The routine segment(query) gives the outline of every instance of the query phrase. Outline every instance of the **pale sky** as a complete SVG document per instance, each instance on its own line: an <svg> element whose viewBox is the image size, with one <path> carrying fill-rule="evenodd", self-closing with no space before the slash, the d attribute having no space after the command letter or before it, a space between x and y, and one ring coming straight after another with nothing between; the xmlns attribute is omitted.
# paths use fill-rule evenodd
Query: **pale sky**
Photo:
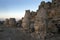
<svg viewBox="0 0 60 40"><path fill-rule="evenodd" d="M25 9L26 10L36 11L37 10L39 5L40 5L41 1L47 1L45 2L50 1L52 0L0 0L0 18L11 18L9 17L15 18L19 18L19 19L23 17L25 13Z"/></svg>

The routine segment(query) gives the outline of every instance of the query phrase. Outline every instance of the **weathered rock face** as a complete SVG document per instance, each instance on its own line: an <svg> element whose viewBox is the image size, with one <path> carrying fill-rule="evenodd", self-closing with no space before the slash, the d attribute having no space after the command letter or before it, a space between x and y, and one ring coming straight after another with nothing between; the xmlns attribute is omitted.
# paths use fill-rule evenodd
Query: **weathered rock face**
<svg viewBox="0 0 60 40"><path fill-rule="evenodd" d="M9 26L12 26L10 27L14 26L13 27L16 26L16 22L15 18L10 18L9 21Z"/></svg>
<svg viewBox="0 0 60 40"><path fill-rule="evenodd" d="M47 3L43 1L42 1L40 6L39 4L39 7L37 11L35 13L34 11L30 12L30 10L26 10L26 12L24 18L22 20L18 21L18 26L24 27L22 28L31 32L33 32L32 35L34 35L34 36L33 37L35 36L36 38L40 38L38 40L42 39L40 40L45 40L46 36L49 38L48 40L51 39L49 37L57 33L58 32L59 34L60 30L60 0L52 0L52 2L47 2ZM9 18L11 19L5 19L7 20L3 23L7 26L12 26L10 27L15 26L16 26L16 20L13 18ZM36 36L33 34L36 34L38 36ZM47 35L48 35L49 36L47 36Z"/></svg>
<svg viewBox="0 0 60 40"><path fill-rule="evenodd" d="M44 21L46 17L45 16L46 12L44 8L41 8L37 14L35 21L34 27L37 27L35 29L37 30L41 28L39 27L44 24L44 22ZM40 24L41 24L42 25L40 25ZM43 24L42 24L42 23L43 23Z"/></svg>
<svg viewBox="0 0 60 40"><path fill-rule="evenodd" d="M30 24L29 28L31 32L34 32L36 30L34 28L35 18L37 14L37 13L33 11L29 14L31 15L30 20Z"/></svg>
<svg viewBox="0 0 60 40"><path fill-rule="evenodd" d="M60 23L59 20L60 22L60 4L59 6L60 2L59 4L60 1L58 0L52 0L52 4L50 5L53 5L49 14L49 16L51 19L50 18L48 25L48 29L50 26L50 30L51 30L55 32L59 31L58 30L58 29L57 26L58 28L57 24L60 25L60 24L57 23ZM53 28L52 29L52 27L53 27ZM53 30L53 29L54 29L55 30Z"/></svg>
<svg viewBox="0 0 60 40"><path fill-rule="evenodd" d="M9 19L6 19L4 23L4 25L8 27L9 25Z"/></svg>
<svg viewBox="0 0 60 40"><path fill-rule="evenodd" d="M48 31L51 32L55 33L59 30L58 29L54 20L50 20L52 21L49 21L48 26Z"/></svg>
<svg viewBox="0 0 60 40"><path fill-rule="evenodd" d="M60 0L52 0L52 2L48 2L46 3L44 1L43 2L41 2L41 4L36 12L26 12L25 16L24 17L23 21L22 21L22 25L24 29L24 27L29 29L29 26L30 28L34 28L34 29L36 33L40 33L40 36L41 36L42 40L44 40L44 38L46 36L46 32L50 31L49 32L53 32L56 33L58 31L58 28L60 30L60 26L59 26L60 25ZM46 29L48 29L46 30ZM47 30L49 30L47 31ZM54 29L54 30L53 30Z"/></svg>
<svg viewBox="0 0 60 40"><path fill-rule="evenodd" d="M60 0L52 0L53 3L55 3L59 5L60 1Z"/></svg>
<svg viewBox="0 0 60 40"><path fill-rule="evenodd" d="M42 7L38 12L36 18L36 20L34 26L36 32L39 33L40 33L40 38L41 36L42 40L44 39L44 36L46 36L46 13L47 13L45 9Z"/></svg>
<svg viewBox="0 0 60 40"><path fill-rule="evenodd" d="M5 26L8 27L12 27L16 26L16 22L15 18L9 18L11 19L6 19L4 23Z"/></svg>
<svg viewBox="0 0 60 40"><path fill-rule="evenodd" d="M30 10L26 10L26 12L23 20L22 21L22 27L25 29L29 29L30 19Z"/></svg>
<svg viewBox="0 0 60 40"><path fill-rule="evenodd" d="M18 21L17 22L17 27L22 27L22 19Z"/></svg>

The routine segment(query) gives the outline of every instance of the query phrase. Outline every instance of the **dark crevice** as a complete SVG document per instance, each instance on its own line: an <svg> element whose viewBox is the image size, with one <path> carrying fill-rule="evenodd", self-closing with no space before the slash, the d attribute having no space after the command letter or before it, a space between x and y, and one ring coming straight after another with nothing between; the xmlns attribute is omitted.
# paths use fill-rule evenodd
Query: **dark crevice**
<svg viewBox="0 0 60 40"><path fill-rule="evenodd" d="M58 29L57 33L60 34L60 24L55 24Z"/></svg>

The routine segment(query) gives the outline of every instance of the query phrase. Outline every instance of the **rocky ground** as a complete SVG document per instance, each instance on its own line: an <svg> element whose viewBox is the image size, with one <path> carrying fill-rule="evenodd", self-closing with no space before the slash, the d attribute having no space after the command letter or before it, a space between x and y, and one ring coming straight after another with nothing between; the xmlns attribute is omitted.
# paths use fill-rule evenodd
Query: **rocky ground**
<svg viewBox="0 0 60 40"><path fill-rule="evenodd" d="M38 40L34 38L33 38L31 34L31 33L23 31L21 28L17 28L5 27L1 27L0 25L0 40Z"/></svg>
<svg viewBox="0 0 60 40"><path fill-rule="evenodd" d="M0 40L40 40L38 36L37 38L37 34L26 32L24 31L20 28L13 28L9 27L11 28L7 27L4 27L0 26ZM48 34L46 40L60 40L60 34Z"/></svg>

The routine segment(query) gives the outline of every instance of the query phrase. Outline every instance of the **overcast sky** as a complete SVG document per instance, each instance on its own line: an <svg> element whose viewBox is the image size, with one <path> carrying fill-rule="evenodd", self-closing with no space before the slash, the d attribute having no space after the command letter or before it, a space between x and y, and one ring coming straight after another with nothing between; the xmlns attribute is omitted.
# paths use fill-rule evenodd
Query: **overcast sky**
<svg viewBox="0 0 60 40"><path fill-rule="evenodd" d="M31 9L29 10L33 11L31 10L36 11L38 9L38 5L40 5L41 1L46 1L44 2L50 1L52 0L0 0L0 18L11 18L9 17L19 18L23 17L25 13L25 10Z"/></svg>

